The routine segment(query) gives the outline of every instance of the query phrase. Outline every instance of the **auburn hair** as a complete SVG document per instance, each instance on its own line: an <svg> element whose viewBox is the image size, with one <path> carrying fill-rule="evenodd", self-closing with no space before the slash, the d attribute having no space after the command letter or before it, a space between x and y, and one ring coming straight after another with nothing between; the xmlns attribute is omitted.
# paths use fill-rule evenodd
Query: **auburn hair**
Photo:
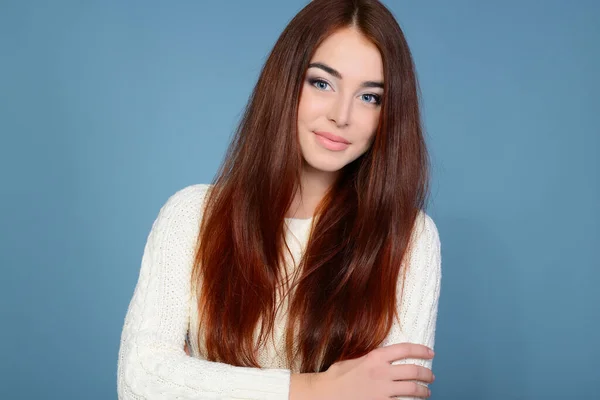
<svg viewBox="0 0 600 400"><path fill-rule="evenodd" d="M285 337L287 365L299 362L299 372L321 372L337 361L359 357L376 348L385 338L398 314L396 308L397 285L407 268L411 233L428 194L428 156L422 132L419 107L419 91L412 57L403 33L391 12L377 0L313 0L292 19L275 44L262 70L225 157L206 196L191 283L197 296L200 326L205 336L206 359L238 366L262 367L256 360L257 349L273 330L278 303L275 291L281 290L290 297ZM354 27L378 47L382 57L384 76L384 89L379 123L372 146L362 156L345 166L316 209L308 241L295 280L289 285L279 286L286 274L283 265L285 248L284 228L285 217L299 186L303 158L297 136L297 112L301 89L309 63L317 47L333 32L344 27Z"/></svg>

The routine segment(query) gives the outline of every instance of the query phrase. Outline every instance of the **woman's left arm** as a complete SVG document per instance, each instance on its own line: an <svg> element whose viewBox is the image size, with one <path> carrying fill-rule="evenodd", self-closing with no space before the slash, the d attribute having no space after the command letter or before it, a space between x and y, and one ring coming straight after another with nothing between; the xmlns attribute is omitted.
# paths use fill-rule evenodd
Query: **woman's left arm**
<svg viewBox="0 0 600 400"><path fill-rule="evenodd" d="M410 342L424 345L433 349L435 342L435 334L441 283L441 248L438 230L433 220L425 212L421 211L415 224L413 249L410 254L409 263L403 290L401 279L399 279L397 294L397 308L400 321L395 320L389 333L380 346L381 347L397 343ZM392 364L414 364L432 369L432 360L418 359L403 359L392 362ZM414 399L409 397L395 397L401 399ZM426 386L424 382L416 382Z"/></svg>

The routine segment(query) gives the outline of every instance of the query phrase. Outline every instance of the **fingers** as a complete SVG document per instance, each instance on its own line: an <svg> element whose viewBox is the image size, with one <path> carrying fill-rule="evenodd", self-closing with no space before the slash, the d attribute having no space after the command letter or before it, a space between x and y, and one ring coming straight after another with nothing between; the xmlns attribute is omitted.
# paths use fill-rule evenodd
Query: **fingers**
<svg viewBox="0 0 600 400"><path fill-rule="evenodd" d="M422 398L429 398L431 394L430 390L425 386L415 382L406 382L393 382L392 391L392 396L406 396Z"/></svg>
<svg viewBox="0 0 600 400"><path fill-rule="evenodd" d="M432 383L435 378L433 372L428 368L416 365L410 364L404 365L392 365L390 369L391 373L391 380L415 380L427 383Z"/></svg>
<svg viewBox="0 0 600 400"><path fill-rule="evenodd" d="M377 349L385 360L390 363L395 361L408 358L431 359L434 357L434 352L426 346L413 343L400 343L382 347Z"/></svg>

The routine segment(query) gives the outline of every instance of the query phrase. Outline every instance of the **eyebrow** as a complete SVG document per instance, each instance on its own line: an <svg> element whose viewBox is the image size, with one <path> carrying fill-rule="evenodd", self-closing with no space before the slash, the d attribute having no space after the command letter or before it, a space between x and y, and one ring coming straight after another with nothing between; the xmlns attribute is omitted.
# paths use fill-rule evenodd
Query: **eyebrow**
<svg viewBox="0 0 600 400"><path fill-rule="evenodd" d="M308 68L319 68L340 80L343 79L341 73L329 66L323 63L317 62L309 64ZM361 83L361 87L370 88L379 88L384 89L384 83L379 81L366 81Z"/></svg>

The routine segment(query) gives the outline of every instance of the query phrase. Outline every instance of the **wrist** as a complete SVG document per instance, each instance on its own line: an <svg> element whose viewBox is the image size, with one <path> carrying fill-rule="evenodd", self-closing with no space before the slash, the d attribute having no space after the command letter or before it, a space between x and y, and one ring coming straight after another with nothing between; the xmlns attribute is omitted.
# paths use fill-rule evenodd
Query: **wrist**
<svg viewBox="0 0 600 400"><path fill-rule="evenodd" d="M290 383L290 389L289 400L320 400L322 397L322 388L324 373L292 373Z"/></svg>

